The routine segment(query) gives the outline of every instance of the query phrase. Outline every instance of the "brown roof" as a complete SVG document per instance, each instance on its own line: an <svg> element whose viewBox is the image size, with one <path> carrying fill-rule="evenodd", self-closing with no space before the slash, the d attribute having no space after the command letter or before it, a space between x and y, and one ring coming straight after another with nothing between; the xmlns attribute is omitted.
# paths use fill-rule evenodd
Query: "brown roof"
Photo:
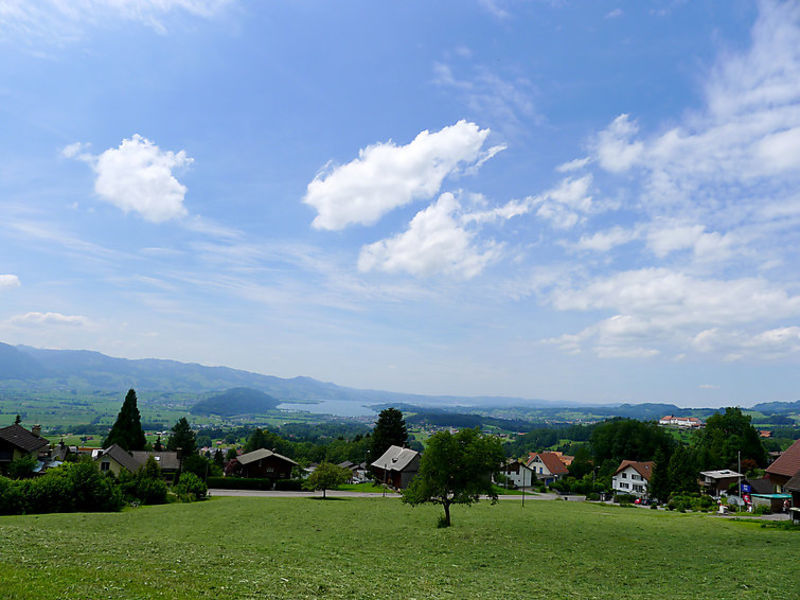
<svg viewBox="0 0 800 600"><path fill-rule="evenodd" d="M180 463L177 451L133 451L129 454L141 465L144 465L149 457L152 455L162 470L171 471L176 471L180 469Z"/></svg>
<svg viewBox="0 0 800 600"><path fill-rule="evenodd" d="M553 452L544 452L540 453L531 453L528 463L528 467L534 459L538 456L550 472L555 475L567 474L568 470L557 454Z"/></svg>
<svg viewBox="0 0 800 600"><path fill-rule="evenodd" d="M620 472L628 467L631 467L639 473L645 480L649 481L651 477L654 466L654 461L647 461L643 462L628 460L623 460L613 475L616 475Z"/></svg>
<svg viewBox="0 0 800 600"><path fill-rule="evenodd" d="M272 456L297 466L297 463L289 458L267 449L261 448L241 455L237 457L238 463L244 465Z"/></svg>
<svg viewBox="0 0 800 600"><path fill-rule="evenodd" d="M32 433L18 424L14 424L0 429L0 439L1 439L26 452L31 453L45 446L49 446L49 442L45 439Z"/></svg>
<svg viewBox="0 0 800 600"><path fill-rule="evenodd" d="M800 469L800 440L796 440L785 452L770 465L766 468L766 473L789 477L793 477Z"/></svg>

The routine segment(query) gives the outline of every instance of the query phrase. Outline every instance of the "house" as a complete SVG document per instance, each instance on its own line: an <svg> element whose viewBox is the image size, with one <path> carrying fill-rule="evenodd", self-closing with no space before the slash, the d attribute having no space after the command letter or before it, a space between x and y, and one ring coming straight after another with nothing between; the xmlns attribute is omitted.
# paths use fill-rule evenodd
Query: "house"
<svg viewBox="0 0 800 600"><path fill-rule="evenodd" d="M17 424L14 424L0 429L0 473L4 473L9 464L13 461L28 456L38 459L39 453L49 448L49 442L40 436L41 427L37 425L30 431Z"/></svg>
<svg viewBox="0 0 800 600"><path fill-rule="evenodd" d="M93 459L99 466L101 472L111 472L117 477L123 469L133 474L146 464L148 458L152 456L160 466L163 476L168 479L174 478L180 471L181 462L178 457L178 453L174 451L127 451L117 444L113 444L108 448L97 451L93 454Z"/></svg>
<svg viewBox="0 0 800 600"><path fill-rule="evenodd" d="M275 480L291 478L292 467L297 466L296 462L271 450L262 448L243 454L230 461L226 474L250 478L263 478Z"/></svg>
<svg viewBox="0 0 800 600"><path fill-rule="evenodd" d="M117 476L124 470L134 474L143 464L136 460L130 453L120 446L116 444L112 444L111 446L96 453L94 460L99 466L100 471L104 473L110 472Z"/></svg>
<svg viewBox="0 0 800 600"><path fill-rule="evenodd" d="M640 497L646 497L648 494L648 484L651 478L654 467L654 461L639 462L641 461L623 460L612 476L612 488L615 493L628 494L634 495Z"/></svg>
<svg viewBox="0 0 800 600"><path fill-rule="evenodd" d="M64 461L77 459L79 452L78 447L74 445L65 445L62 439L59 443L54 445L50 453L50 459L53 461L64 462Z"/></svg>
<svg viewBox="0 0 800 600"><path fill-rule="evenodd" d="M681 428L699 428L704 426L704 424L700 419L693 417L680 417L671 415L667 415L659 419L659 425L666 426L673 426Z"/></svg>
<svg viewBox="0 0 800 600"><path fill-rule="evenodd" d="M768 478L773 482L777 493L782 492L785 485L800 472L800 440L797 440L772 463L767 467L766 472Z"/></svg>
<svg viewBox="0 0 800 600"><path fill-rule="evenodd" d="M152 456L158 464L161 470L163 476L167 479L172 479L181 472L181 460L177 451L170 451L162 450L160 451L131 451L130 453L133 457L140 465L144 465L149 457Z"/></svg>
<svg viewBox="0 0 800 600"><path fill-rule="evenodd" d="M377 479L397 489L405 489L418 471L420 459L419 452L398 446L392 445L375 461L371 465Z"/></svg>
<svg viewBox="0 0 800 600"><path fill-rule="evenodd" d="M500 471L507 479L509 484L517 488L530 487L535 479L534 470L518 460L509 460L503 466Z"/></svg>
<svg viewBox="0 0 800 600"><path fill-rule="evenodd" d="M783 485L784 492L791 494L792 498L791 502L792 506L796 508L800 508L800 471L798 473Z"/></svg>
<svg viewBox="0 0 800 600"><path fill-rule="evenodd" d="M726 494L731 485L737 484L743 475L729 469L709 471L700 472L700 476L698 483L705 492L713 496L718 496L724 493Z"/></svg>
<svg viewBox="0 0 800 600"><path fill-rule="evenodd" d="M531 453L527 465L534 473L537 479L544 482L547 485L568 474L568 470L557 454L553 452L543 452L541 453Z"/></svg>

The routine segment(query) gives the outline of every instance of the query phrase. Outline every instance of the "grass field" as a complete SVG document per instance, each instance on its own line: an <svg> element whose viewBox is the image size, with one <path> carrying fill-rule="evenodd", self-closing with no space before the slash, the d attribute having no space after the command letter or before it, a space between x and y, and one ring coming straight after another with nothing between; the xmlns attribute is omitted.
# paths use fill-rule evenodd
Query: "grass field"
<svg viewBox="0 0 800 600"><path fill-rule="evenodd" d="M530 501L523 510L518 500L454 508L451 529L436 529L437 507L409 508L395 499L336 499L216 498L204 503L144 507L117 514L85 514L0 517L0 596L5 599L192 598L424 598L693 599L697 598L794 600L798 599L800 532L779 530L707 516L554 501Z"/></svg>

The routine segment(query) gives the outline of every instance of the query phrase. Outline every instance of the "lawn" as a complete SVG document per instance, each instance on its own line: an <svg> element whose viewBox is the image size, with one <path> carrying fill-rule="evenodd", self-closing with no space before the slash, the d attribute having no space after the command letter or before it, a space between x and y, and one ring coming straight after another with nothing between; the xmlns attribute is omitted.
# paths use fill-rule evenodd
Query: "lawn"
<svg viewBox="0 0 800 600"><path fill-rule="evenodd" d="M715 599L762 598L794 600L798 597L800 533L694 514L679 514L571 502L531 501L523 508L517 499L454 509L451 529L436 529L437 507L407 507L396 499L340 499L216 498L202 503L144 507L117 514L85 514L0 517L0 594L4 599L165 598L434 598Z"/></svg>

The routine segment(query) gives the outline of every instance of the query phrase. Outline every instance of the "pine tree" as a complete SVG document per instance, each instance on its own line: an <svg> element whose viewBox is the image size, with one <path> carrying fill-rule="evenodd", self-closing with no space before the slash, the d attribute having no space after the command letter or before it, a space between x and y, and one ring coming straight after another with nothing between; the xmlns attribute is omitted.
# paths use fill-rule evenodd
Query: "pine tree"
<svg viewBox="0 0 800 600"><path fill-rule="evenodd" d="M698 475L695 458L691 450L680 444L673 453L668 465L668 471L670 487L673 492L698 492L698 487L697 479Z"/></svg>
<svg viewBox="0 0 800 600"><path fill-rule="evenodd" d="M404 447L408 445L408 435L405 421L403 417L402 412L394 408L387 408L380 413L371 437L371 460L376 460L385 453L388 448L393 445Z"/></svg>
<svg viewBox="0 0 800 600"><path fill-rule="evenodd" d="M171 451L176 451L179 447L183 456L188 456L196 453L196 436L185 417L181 417L171 429L173 433L170 437L167 443L167 449Z"/></svg>
<svg viewBox="0 0 800 600"><path fill-rule="evenodd" d="M654 464L653 471L648 486L648 492L650 496L657 499L661 502L666 502L669 498L671 492L668 468L668 461L663 451L659 447L654 457Z"/></svg>
<svg viewBox="0 0 800 600"><path fill-rule="evenodd" d="M130 389L127 394L123 404L115 422L103 443L104 449L116 443L127 451L142 450L145 448L146 441L144 432L141 423L141 417L137 405L137 397L134 389Z"/></svg>

